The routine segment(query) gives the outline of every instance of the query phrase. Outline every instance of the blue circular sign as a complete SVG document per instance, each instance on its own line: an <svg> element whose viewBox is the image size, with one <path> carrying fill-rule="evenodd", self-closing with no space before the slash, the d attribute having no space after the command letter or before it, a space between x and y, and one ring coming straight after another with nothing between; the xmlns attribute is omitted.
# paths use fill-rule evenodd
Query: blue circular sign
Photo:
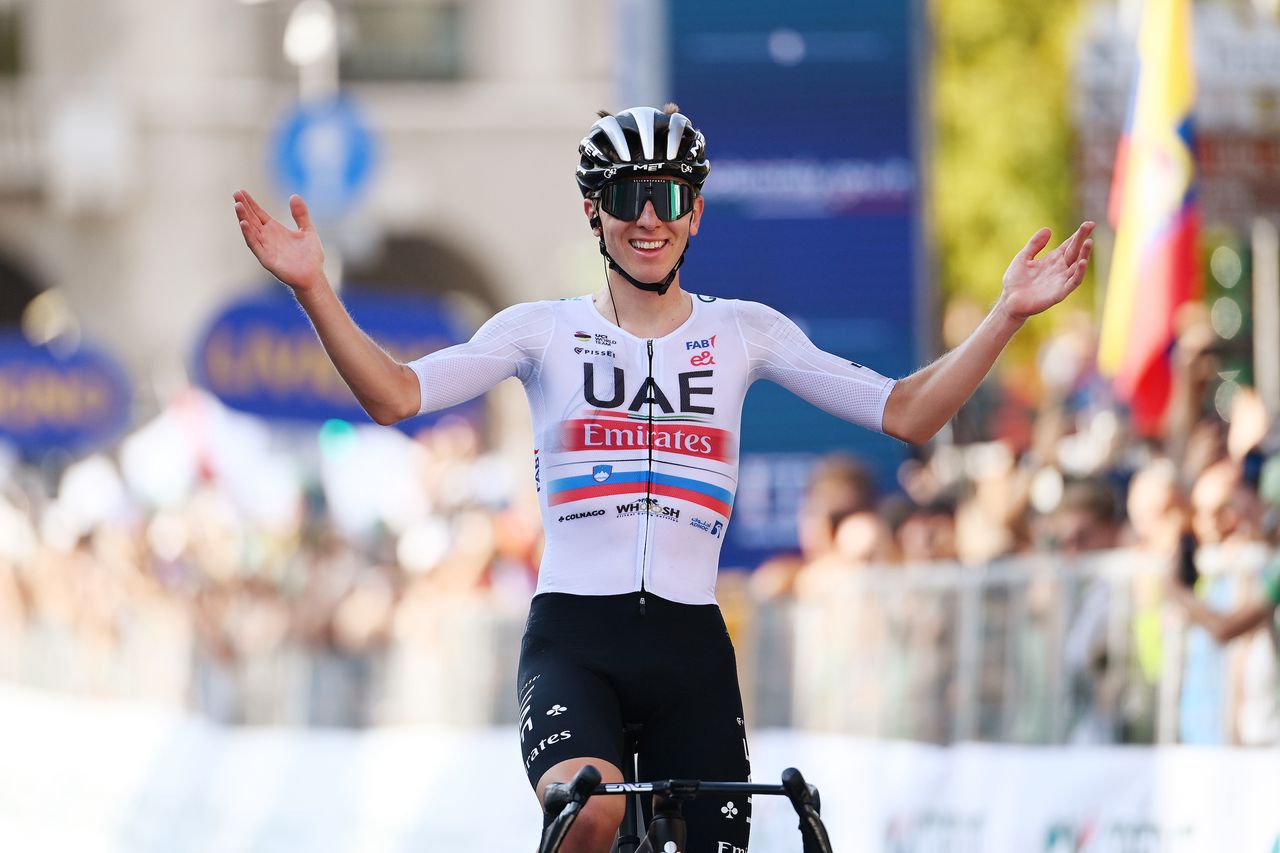
<svg viewBox="0 0 1280 853"><path fill-rule="evenodd" d="M376 141L351 100L345 96L298 104L285 115L272 145L272 166L276 180L287 194L297 193L306 200L313 215L318 218L337 218L356 199L369 182L376 161Z"/></svg>

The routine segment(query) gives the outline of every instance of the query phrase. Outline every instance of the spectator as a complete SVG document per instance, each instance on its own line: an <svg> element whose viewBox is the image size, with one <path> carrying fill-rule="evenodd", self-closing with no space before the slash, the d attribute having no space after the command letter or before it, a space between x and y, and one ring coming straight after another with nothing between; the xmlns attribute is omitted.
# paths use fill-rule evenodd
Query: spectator
<svg viewBox="0 0 1280 853"><path fill-rule="evenodd" d="M772 557L756 569L752 577L752 592L760 600L794 595L796 579L803 568L836 553L836 534L841 521L851 516L875 514L875 488L870 474L851 456L834 454L816 463L797 513L797 535L799 552Z"/></svg>
<svg viewBox="0 0 1280 853"><path fill-rule="evenodd" d="M1121 732L1119 701L1124 673L1111 658L1109 624L1112 588L1106 578L1094 577L1079 589L1079 604L1070 618L1063 650L1065 673L1070 682L1073 699L1073 720L1068 738L1071 743L1113 743L1119 741ZM1071 562L1116 547L1119 534L1119 518L1116 498L1109 485L1099 477L1067 483L1060 503L1050 519L1051 542Z"/></svg>
<svg viewBox="0 0 1280 853"><path fill-rule="evenodd" d="M1170 590L1171 598L1197 629L1188 633L1180 712L1180 737L1188 743L1217 743L1226 738L1250 745L1280 743L1280 713L1276 710L1275 617L1279 568L1261 539L1264 506L1238 462L1223 458L1204 469L1192 490L1192 529L1198 546L1180 563ZM1245 643L1236 655L1224 655L1216 646L1238 639ZM1257 631L1266 625L1272 628L1270 637ZM1220 684L1231 684L1225 696Z"/></svg>
<svg viewBox="0 0 1280 853"><path fill-rule="evenodd" d="M895 525L893 533L898 554L901 561L907 564L940 561L954 561L957 557L954 503L943 497L926 504L910 506L901 520Z"/></svg>

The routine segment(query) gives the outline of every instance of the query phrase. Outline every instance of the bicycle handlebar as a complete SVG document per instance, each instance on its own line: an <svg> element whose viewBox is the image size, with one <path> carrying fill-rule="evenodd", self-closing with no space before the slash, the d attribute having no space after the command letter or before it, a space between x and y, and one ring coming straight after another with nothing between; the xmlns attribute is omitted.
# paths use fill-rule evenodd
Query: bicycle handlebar
<svg viewBox="0 0 1280 853"><path fill-rule="evenodd" d="M555 818L544 832L539 852L558 851L565 837L587 800L601 784L601 775L598 769L591 765L586 765L579 770L570 783L566 784L554 783L548 786L544 794L544 809L549 814L556 814Z"/></svg>
<svg viewBox="0 0 1280 853"><path fill-rule="evenodd" d="M820 801L817 788L807 784L799 770L790 767L783 771L781 785L734 782L704 782L696 780L669 780L640 783L601 783L601 776L594 766L588 765L579 770L571 782L549 784L544 793L544 810L555 817L544 833L539 853L556 851L588 798L603 795L655 794L671 799L688 800L705 793L723 793L779 795L788 797L798 815L804 853L832 853L831 842L819 815Z"/></svg>
<svg viewBox="0 0 1280 853"><path fill-rule="evenodd" d="M799 818L799 829L802 836L804 853L832 853L829 837L819 816L816 794L816 790L807 784L799 770L795 768L788 768L782 772L782 785Z"/></svg>

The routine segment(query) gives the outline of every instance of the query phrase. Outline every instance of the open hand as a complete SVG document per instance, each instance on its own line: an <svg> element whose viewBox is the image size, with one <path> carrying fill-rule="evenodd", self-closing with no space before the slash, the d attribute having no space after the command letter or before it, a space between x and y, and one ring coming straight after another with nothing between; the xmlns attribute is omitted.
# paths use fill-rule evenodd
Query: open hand
<svg viewBox="0 0 1280 853"><path fill-rule="evenodd" d="M1093 244L1089 237L1096 224L1090 221L1085 221L1070 238L1041 258L1035 258L1049 243L1051 232L1049 228L1042 228L1033 235L1025 247L1017 254L1004 274L1001 301L1005 310L1011 318L1020 321L1039 313L1060 302L1078 286L1086 271Z"/></svg>
<svg viewBox="0 0 1280 853"><path fill-rule="evenodd" d="M245 242L264 268L285 284L296 290L307 290L323 279L324 252L317 233L310 219L305 202L297 194L289 198L290 211L297 226L297 231L289 228L266 213L246 190L234 192L234 207Z"/></svg>

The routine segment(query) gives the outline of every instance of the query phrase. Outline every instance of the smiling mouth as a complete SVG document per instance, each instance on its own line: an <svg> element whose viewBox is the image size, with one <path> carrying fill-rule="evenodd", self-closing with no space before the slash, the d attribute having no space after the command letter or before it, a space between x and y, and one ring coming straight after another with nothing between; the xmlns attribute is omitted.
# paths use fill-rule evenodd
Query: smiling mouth
<svg viewBox="0 0 1280 853"><path fill-rule="evenodd" d="M629 245L634 249L642 253L657 252L666 246L669 241L665 240L630 240Z"/></svg>

